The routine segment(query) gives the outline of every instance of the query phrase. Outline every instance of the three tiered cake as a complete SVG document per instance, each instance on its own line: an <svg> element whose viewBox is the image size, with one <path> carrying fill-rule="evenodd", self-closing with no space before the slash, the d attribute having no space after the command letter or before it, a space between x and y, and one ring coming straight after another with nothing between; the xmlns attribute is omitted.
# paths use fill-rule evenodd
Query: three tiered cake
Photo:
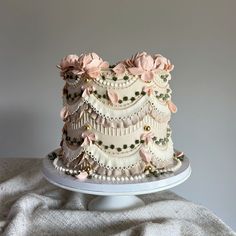
<svg viewBox="0 0 236 236"><path fill-rule="evenodd" d="M171 91L169 84L171 77L170 73L174 67L169 60L159 54L152 56L143 51L130 58L111 66L100 58L96 53L83 54L79 56L75 55L69 55L62 59L59 67L61 76L66 83L63 89L63 108L60 113L64 123L61 147L57 152L53 152L50 156L54 161L55 168L79 179L94 178L111 181L130 181L144 178L151 175L157 176L163 173L174 173L181 165L182 153L174 153L169 124L172 112L176 112L177 108L171 100Z"/></svg>

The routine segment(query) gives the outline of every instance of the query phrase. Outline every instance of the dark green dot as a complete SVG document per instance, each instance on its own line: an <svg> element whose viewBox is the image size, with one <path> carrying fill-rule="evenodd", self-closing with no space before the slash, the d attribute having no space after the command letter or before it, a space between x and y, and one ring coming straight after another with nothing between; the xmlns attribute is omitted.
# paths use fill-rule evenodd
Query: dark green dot
<svg viewBox="0 0 236 236"><path fill-rule="evenodd" d="M112 80L116 81L117 79L117 77L112 77Z"/></svg>
<svg viewBox="0 0 236 236"><path fill-rule="evenodd" d="M102 79L105 80L105 76L103 75L102 74Z"/></svg>
<svg viewBox="0 0 236 236"><path fill-rule="evenodd" d="M110 144L110 148L113 149L116 147L112 144L111 146Z"/></svg>
<svg viewBox="0 0 236 236"><path fill-rule="evenodd" d="M94 94L98 94L97 93L96 89L95 91L93 91Z"/></svg>
<svg viewBox="0 0 236 236"><path fill-rule="evenodd" d="M169 93L170 91L170 89L167 89L166 92Z"/></svg>
<svg viewBox="0 0 236 236"><path fill-rule="evenodd" d="M128 80L130 78L128 76L124 76L123 78L124 80Z"/></svg>
<svg viewBox="0 0 236 236"><path fill-rule="evenodd" d="M130 99L131 101L135 101L135 97L131 97Z"/></svg>
<svg viewBox="0 0 236 236"><path fill-rule="evenodd" d="M167 82L167 79L165 78L162 80L165 82Z"/></svg>
<svg viewBox="0 0 236 236"><path fill-rule="evenodd" d="M136 91L135 94L137 96L140 94L139 91Z"/></svg>
<svg viewBox="0 0 236 236"><path fill-rule="evenodd" d="M135 140L135 144L139 144L139 140Z"/></svg>
<svg viewBox="0 0 236 236"><path fill-rule="evenodd" d="M157 138L155 137L151 138L155 141Z"/></svg>
<svg viewBox="0 0 236 236"><path fill-rule="evenodd" d="M140 140L140 143L144 143L145 141L144 140Z"/></svg>
<svg viewBox="0 0 236 236"><path fill-rule="evenodd" d="M102 141L100 139L98 142L99 145L102 145Z"/></svg>
<svg viewBox="0 0 236 236"><path fill-rule="evenodd" d="M108 146L106 145L103 147L106 149L108 149Z"/></svg>
<svg viewBox="0 0 236 236"><path fill-rule="evenodd" d="M126 97L125 95L123 98L124 101L127 101L128 99L127 95Z"/></svg>
<svg viewBox="0 0 236 236"><path fill-rule="evenodd" d="M132 149L136 146L133 144L131 144L130 147Z"/></svg>
<svg viewBox="0 0 236 236"><path fill-rule="evenodd" d="M146 95L146 92L142 91L141 94L142 95Z"/></svg>
<svg viewBox="0 0 236 236"><path fill-rule="evenodd" d="M106 98L106 94L103 94L103 98L105 99Z"/></svg>
<svg viewBox="0 0 236 236"><path fill-rule="evenodd" d="M118 152L122 151L122 150L119 146L117 149Z"/></svg>
<svg viewBox="0 0 236 236"><path fill-rule="evenodd" d="M118 100L118 103L121 104L122 102L122 100Z"/></svg>
<svg viewBox="0 0 236 236"><path fill-rule="evenodd" d="M101 98L101 96L102 95L98 94L98 98Z"/></svg>
<svg viewBox="0 0 236 236"><path fill-rule="evenodd" d="M124 146L123 144L123 149L127 149L128 146L125 144Z"/></svg>

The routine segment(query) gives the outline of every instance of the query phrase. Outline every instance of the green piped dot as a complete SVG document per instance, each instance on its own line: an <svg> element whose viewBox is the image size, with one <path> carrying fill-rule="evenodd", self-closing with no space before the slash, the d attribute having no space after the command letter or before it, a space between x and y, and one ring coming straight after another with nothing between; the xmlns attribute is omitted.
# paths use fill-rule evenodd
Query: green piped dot
<svg viewBox="0 0 236 236"><path fill-rule="evenodd" d="M123 78L124 80L128 80L130 78L128 76L124 76Z"/></svg>
<svg viewBox="0 0 236 236"><path fill-rule="evenodd" d="M130 99L131 101L135 101L135 97L131 97Z"/></svg>
<svg viewBox="0 0 236 236"><path fill-rule="evenodd" d="M135 94L137 96L140 94L139 91L136 91Z"/></svg>
<svg viewBox="0 0 236 236"><path fill-rule="evenodd" d="M147 92L143 91L142 90L141 95L146 95L146 93Z"/></svg>
<svg viewBox="0 0 236 236"><path fill-rule="evenodd" d="M127 149L128 146L125 144L124 146L123 144L123 149Z"/></svg>
<svg viewBox="0 0 236 236"><path fill-rule="evenodd" d="M118 103L121 104L122 102L122 100L118 100Z"/></svg>
<svg viewBox="0 0 236 236"><path fill-rule="evenodd" d="M103 142L100 140L98 142L99 145L102 145Z"/></svg>
<svg viewBox="0 0 236 236"><path fill-rule="evenodd" d="M136 146L133 144L131 144L130 147L132 149Z"/></svg>
<svg viewBox="0 0 236 236"><path fill-rule="evenodd" d="M122 151L122 150L119 146L117 149L118 152Z"/></svg>
<svg viewBox="0 0 236 236"><path fill-rule="evenodd" d="M110 148L106 145L103 147L106 149Z"/></svg>
<svg viewBox="0 0 236 236"><path fill-rule="evenodd" d="M135 144L139 144L139 140L135 140Z"/></svg>
<svg viewBox="0 0 236 236"><path fill-rule="evenodd" d="M111 146L110 144L110 148L113 149L116 147L112 144Z"/></svg>
<svg viewBox="0 0 236 236"><path fill-rule="evenodd" d="M127 95L126 97L125 95L123 98L124 101L127 101L128 99Z"/></svg>
<svg viewBox="0 0 236 236"><path fill-rule="evenodd" d="M113 76L115 77L112 77L112 80L117 81L117 77Z"/></svg>

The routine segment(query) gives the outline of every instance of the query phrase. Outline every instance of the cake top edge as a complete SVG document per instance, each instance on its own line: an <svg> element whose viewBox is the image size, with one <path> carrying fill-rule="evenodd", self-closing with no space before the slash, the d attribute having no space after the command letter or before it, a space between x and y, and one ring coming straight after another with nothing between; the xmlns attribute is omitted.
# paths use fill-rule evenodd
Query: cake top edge
<svg viewBox="0 0 236 236"><path fill-rule="evenodd" d="M129 74L135 76L139 76L144 82L151 81L156 73L166 71L168 73L174 69L174 65L166 58L160 54L151 55L145 52L137 53L130 58L120 61L113 65L109 65L109 61L105 61L99 56L93 52L92 53L82 54L79 56L75 54L71 54L66 56L62 58L60 64L56 66L60 69L60 75L64 78L66 73L69 71L78 76L87 76L91 78L95 79L99 76L102 71L110 71L118 76L125 74Z"/></svg>

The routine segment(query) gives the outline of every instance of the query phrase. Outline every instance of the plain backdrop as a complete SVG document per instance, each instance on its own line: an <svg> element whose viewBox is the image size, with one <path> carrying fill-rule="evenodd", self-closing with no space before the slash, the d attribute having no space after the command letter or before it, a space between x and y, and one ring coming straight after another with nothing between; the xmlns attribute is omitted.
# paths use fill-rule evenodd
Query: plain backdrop
<svg viewBox="0 0 236 236"><path fill-rule="evenodd" d="M236 1L195 0L177 1L137 0L123 1L102 0L70 1L13 1L0 1L0 157L42 157L59 145L63 123L60 119L59 113L62 106L61 91L63 84L56 66L62 57L70 53L97 52L103 59L108 60L111 64L130 56L138 51L146 51L151 54L160 53L171 59L175 67L172 76L171 86L173 90L173 100L178 106L178 113L172 116L171 126L173 131L173 139L176 148L184 151L190 159L193 171L190 179L180 186L172 189L182 196L196 203L202 204L210 209L232 227L236 230L236 191L235 180L236 152L235 148L236 120L236 80L235 76L236 62Z"/></svg>

